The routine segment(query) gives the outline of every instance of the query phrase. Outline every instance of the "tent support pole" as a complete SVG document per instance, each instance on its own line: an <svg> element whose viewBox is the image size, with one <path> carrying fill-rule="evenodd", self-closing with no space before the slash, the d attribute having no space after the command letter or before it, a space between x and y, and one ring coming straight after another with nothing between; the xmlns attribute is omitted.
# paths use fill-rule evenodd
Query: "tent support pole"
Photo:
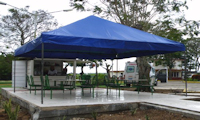
<svg viewBox="0 0 200 120"><path fill-rule="evenodd" d="M41 64L42 68L41 66L41 77L43 82L41 82L41 104L43 104L43 85L44 81L43 74L44 60L43 62L44 56L44 43L42 43L42 47L41 56L42 59Z"/></svg>
<svg viewBox="0 0 200 120"><path fill-rule="evenodd" d="M16 73L15 75L16 69L16 59L14 59L14 77L13 75L14 83L14 92L15 94L15 90L16 84L15 86L16 82L15 80L17 79L15 79Z"/></svg>
<svg viewBox="0 0 200 120"><path fill-rule="evenodd" d="M26 80L25 84L25 88L27 88L27 80L25 75L25 80ZM26 76L27 74L27 66L28 62L27 64L28 61L26 59Z"/></svg>
<svg viewBox="0 0 200 120"><path fill-rule="evenodd" d="M75 58L73 65L73 77L74 75L73 80L76 80L76 69L77 63Z"/></svg>
<svg viewBox="0 0 200 120"><path fill-rule="evenodd" d="M117 66L116 70L117 70L116 76L118 79L118 55L116 55L117 60L116 61L116 65L117 63L116 68Z"/></svg>
<svg viewBox="0 0 200 120"><path fill-rule="evenodd" d="M97 88L99 85L98 79L97 66L97 62L95 62L96 66L95 64L96 68L96 82L97 86L96 84Z"/></svg>
<svg viewBox="0 0 200 120"><path fill-rule="evenodd" d="M112 77L114 72L113 71L113 58L112 61ZM109 77L110 79L110 76Z"/></svg>
<svg viewBox="0 0 200 120"><path fill-rule="evenodd" d="M183 53L185 53L184 57L185 65L185 72L184 76L185 84L186 96L187 98L187 64L186 55L186 51Z"/></svg>

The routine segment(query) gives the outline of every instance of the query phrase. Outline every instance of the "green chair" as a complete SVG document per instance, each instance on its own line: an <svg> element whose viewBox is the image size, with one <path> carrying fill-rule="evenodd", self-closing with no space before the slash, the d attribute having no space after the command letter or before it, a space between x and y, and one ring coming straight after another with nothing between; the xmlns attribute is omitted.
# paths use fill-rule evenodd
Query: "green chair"
<svg viewBox="0 0 200 120"><path fill-rule="evenodd" d="M82 75L81 80L86 80L82 82L81 85L82 86L78 86L82 88L82 95L84 95L84 88L90 88L90 94L91 92L91 88L93 90L92 95L94 98L94 89L96 85L96 79L94 79L96 77L93 77L93 78L92 80L90 75Z"/></svg>
<svg viewBox="0 0 200 120"><path fill-rule="evenodd" d="M66 87L66 90L67 88L75 88L75 85L74 85L75 84L75 81L73 82L70 81L70 80L73 80L73 76L69 76L70 75L66 76L66 81L63 82L61 82L61 84L58 85L63 85L64 87ZM69 81L68 81L69 80Z"/></svg>
<svg viewBox="0 0 200 120"><path fill-rule="evenodd" d="M118 81L116 76L113 76L110 80L108 76L107 76L108 75L104 76L104 81L106 82L107 92L107 96L108 94L108 89L112 90L110 89L112 88L116 88L116 91L118 88L119 92L119 97L120 95L120 87L121 87L119 83L119 81Z"/></svg>
<svg viewBox="0 0 200 120"><path fill-rule="evenodd" d="M72 91L75 87L75 81L70 81L73 80L73 76L66 76L66 80L65 81L61 81L59 85L58 83L59 86L64 88L64 91L66 89L70 90L70 95L71 93L71 89ZM68 82L68 80L69 80L69 81Z"/></svg>
<svg viewBox="0 0 200 120"><path fill-rule="evenodd" d="M58 86L50 86L49 79L47 75L46 74L44 82L42 78L41 80L44 84L43 83L44 87L44 94L45 94L45 90L50 90L50 99L52 99L52 91L55 90L63 90L63 94L65 89L69 89L70 90L70 94L71 94L71 90L72 90L74 89L70 87L70 88L63 86L62 84ZM44 95L44 96L45 96L46 95Z"/></svg>
<svg viewBox="0 0 200 120"><path fill-rule="evenodd" d="M55 90L63 90L63 94L64 92L64 87L62 86L50 86L49 79L47 75L45 76L44 89L46 90L50 90L50 99L52 99L52 91Z"/></svg>
<svg viewBox="0 0 200 120"><path fill-rule="evenodd" d="M36 94L36 87L41 87L41 85L36 85L34 84L34 80L32 76L30 76L31 80L30 81L28 74L26 77L28 85L29 85L30 89L30 94L32 89L31 87L34 87L35 89L35 96Z"/></svg>

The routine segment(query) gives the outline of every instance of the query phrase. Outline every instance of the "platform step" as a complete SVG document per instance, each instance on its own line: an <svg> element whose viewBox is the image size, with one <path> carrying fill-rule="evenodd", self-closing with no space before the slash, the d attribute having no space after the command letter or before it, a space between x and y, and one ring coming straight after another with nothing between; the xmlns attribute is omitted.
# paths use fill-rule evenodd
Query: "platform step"
<svg viewBox="0 0 200 120"><path fill-rule="evenodd" d="M181 115L192 118L199 120L200 116L200 112L196 111L189 110L178 108L173 107L169 106L167 106L151 103L145 102L141 102L139 106L140 106L140 109L151 109L149 108L164 110L175 113L183 114Z"/></svg>

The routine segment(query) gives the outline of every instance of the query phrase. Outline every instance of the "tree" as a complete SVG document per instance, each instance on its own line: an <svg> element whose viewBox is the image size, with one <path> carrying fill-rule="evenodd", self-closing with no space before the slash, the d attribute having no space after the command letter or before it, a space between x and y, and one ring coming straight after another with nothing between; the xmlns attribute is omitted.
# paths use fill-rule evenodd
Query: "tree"
<svg viewBox="0 0 200 120"><path fill-rule="evenodd" d="M94 67L96 68L96 76L95 74L96 78L96 83L98 87L100 82L98 78L98 69L97 68L102 65L102 60L98 60L93 59L89 60L93 62L91 63L90 63L89 67L90 65L90 69ZM95 64L94 65L94 63L95 63Z"/></svg>
<svg viewBox="0 0 200 120"><path fill-rule="evenodd" d="M186 2L187 1L182 2L177 0L176 1L162 0L116 0L99 0L99 2L94 1L96 2L91 3L86 0L71 0L71 6L75 7L77 10L84 11L93 11L94 13L106 18L114 20L117 22L131 27L140 28L147 32L148 28L148 24L156 17L163 16L163 14L168 14L173 12L180 12L182 7L186 7L187 9Z"/></svg>
<svg viewBox="0 0 200 120"><path fill-rule="evenodd" d="M0 55L0 74L1 72L0 76L0 80L11 80L12 66L12 60L14 60L14 58L13 54L4 54Z"/></svg>
<svg viewBox="0 0 200 120"><path fill-rule="evenodd" d="M199 61L200 53L200 38L188 38L186 44L185 44L187 47L187 51L188 55L187 55L189 59L188 59L188 63L193 63L191 64L190 65L189 69L191 68L192 70L192 68L196 70L197 72L199 69L200 65Z"/></svg>
<svg viewBox="0 0 200 120"><path fill-rule="evenodd" d="M76 65L81 67L81 73L79 74L83 75L84 73L83 69L86 65L86 63L76 63L78 64Z"/></svg>
<svg viewBox="0 0 200 120"><path fill-rule="evenodd" d="M0 26L4 29L0 31L1 40L4 40L0 42L4 42L6 47L12 49L13 47L15 48L20 46L29 41L33 39L41 33L41 32L51 30L51 29L56 27L57 25L57 23L54 19L53 21L53 16L52 16L44 11L43 10L33 11L33 13L28 12L28 8L30 7L27 7L23 8L19 9L21 10L15 9L9 9L9 13L11 14L4 16L2 16L0 20ZM36 35L35 37L35 33L36 31Z"/></svg>
<svg viewBox="0 0 200 120"><path fill-rule="evenodd" d="M169 16L165 16L165 20L163 21L161 21L157 20L156 26L155 24L151 31L155 34L166 38L181 42L181 41L185 40L183 38L183 31L180 30L175 27L176 23L175 20L171 19L171 17ZM157 55L153 56L154 62L155 60L156 65L161 65L170 67L169 68L169 79L173 78L172 77L172 71L171 71L175 64L175 61L178 59L182 58L182 54L179 52L175 52L177 53L172 53L160 55Z"/></svg>
<svg viewBox="0 0 200 120"><path fill-rule="evenodd" d="M176 19L173 19L169 16L165 16L165 20L163 21L157 21L156 25L152 28L154 30L151 30L154 34L170 39L180 42L184 43L186 47L186 51L184 54L180 52L173 53L161 55L154 56L154 59L156 59L156 64L159 65L164 65L169 67L169 79L173 78L172 77L172 73L171 70L174 66L175 65L175 61L180 59L185 61L186 58L188 60L186 60L189 64L189 62L194 60L194 58L198 58L194 61L198 61L199 55L198 57L199 50L198 52L199 47L198 46L199 44L198 39L193 38L199 34L198 30L199 22L195 21L188 21L184 19L184 17ZM180 29L175 26L179 25L182 29ZM193 66L189 66L190 69Z"/></svg>
<svg viewBox="0 0 200 120"><path fill-rule="evenodd" d="M105 63L105 67L104 68L103 63L101 66L106 70L108 78L109 77L110 79L110 70L112 69L113 65L114 64L110 65L107 63Z"/></svg>
<svg viewBox="0 0 200 120"><path fill-rule="evenodd" d="M162 21L164 21L166 16L170 16L174 15L175 17L179 17L178 13L182 12L183 8L187 9L186 0L183 2L179 0L127 0L99 0L99 3L95 3L95 4L90 3L86 0L71 0L71 6L75 7L77 10L84 11L88 11L88 10L92 11L100 16L105 17L108 19L114 20L119 23L132 27L145 31L150 32L152 32L154 25L159 25L157 20ZM137 58L137 63L139 68L139 73L140 79L146 77L144 78L149 78L149 74L147 73L150 68L150 67L147 63L147 58L145 57L141 57Z"/></svg>

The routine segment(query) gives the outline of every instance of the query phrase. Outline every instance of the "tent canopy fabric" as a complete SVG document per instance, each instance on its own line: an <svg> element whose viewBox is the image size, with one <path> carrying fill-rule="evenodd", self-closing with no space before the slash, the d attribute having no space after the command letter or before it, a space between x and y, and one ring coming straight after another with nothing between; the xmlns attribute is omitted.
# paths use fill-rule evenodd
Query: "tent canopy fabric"
<svg viewBox="0 0 200 120"><path fill-rule="evenodd" d="M50 58L71 59L79 58L82 59L109 59L124 58L144 56L150 55L170 53L178 51L185 51L185 47L184 44L177 42L158 36L149 33L133 28L120 24L116 23L94 16L90 16L83 19L73 23L48 32L42 32L41 36L31 41L15 50L15 56L22 57L30 57L35 58L33 57L41 58L42 42L44 46L44 58Z"/></svg>

